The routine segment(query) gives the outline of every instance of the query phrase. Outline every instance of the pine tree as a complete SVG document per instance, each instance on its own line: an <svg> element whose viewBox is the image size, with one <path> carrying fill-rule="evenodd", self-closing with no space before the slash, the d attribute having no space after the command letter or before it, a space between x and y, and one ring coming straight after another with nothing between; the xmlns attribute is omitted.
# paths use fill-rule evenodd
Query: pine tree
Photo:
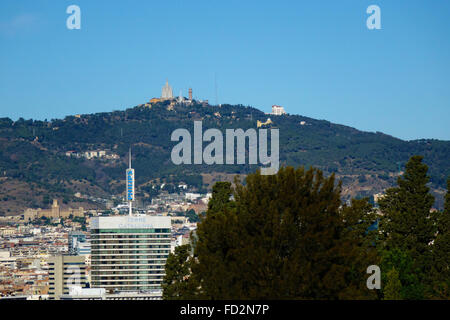
<svg viewBox="0 0 450 320"><path fill-rule="evenodd" d="M164 277L162 285L163 291L163 299L167 300L188 299L192 299L195 297L196 285L191 278L191 267L192 261L190 255L191 245L183 245L175 248L175 252L169 254L165 268L166 275Z"/></svg>
<svg viewBox="0 0 450 320"><path fill-rule="evenodd" d="M341 244L340 248L343 252L341 254L345 259L345 265L349 266L350 271L347 275L348 286L340 292L339 299L373 299L377 298L378 290L367 290L366 284L367 276L366 272L368 265L380 265L380 259L377 248L378 238L378 230L372 226L377 220L377 216L375 211L368 198L363 199L352 199L351 206L344 206L341 212L344 223L344 227L341 233Z"/></svg>
<svg viewBox="0 0 450 320"><path fill-rule="evenodd" d="M198 297L205 299L233 299L233 293L229 286L234 276L227 262L227 258L231 250L237 246L236 237L234 230L234 202L230 198L232 194L231 182L217 182L213 187L212 196L208 204L208 208L206 215L198 225L196 232L195 257L195 262L192 267L193 274L193 278L198 280L200 288L197 293Z"/></svg>
<svg viewBox="0 0 450 320"><path fill-rule="evenodd" d="M423 156L412 156L406 165L405 174L398 178L398 187L387 190L385 198L380 201L380 206L383 216L380 226L384 239L384 246L385 250L391 251L397 248L409 255L414 262L414 269L418 272L419 278L424 286L429 287L429 271L432 265L432 246L429 244L434 240L437 231L436 222L436 217L430 212L435 198L430 194L427 185L429 178L427 175L428 168L426 164L422 163ZM402 278L401 270L396 266Z"/></svg>
<svg viewBox="0 0 450 320"><path fill-rule="evenodd" d="M340 194L341 184L335 182L334 176L324 179L321 170L300 168L296 170L289 167L280 169L276 175L262 177L259 173L248 175L244 186L237 182L233 191L230 184L215 184L206 216L198 226L195 253L195 262L192 267L193 277L198 280L200 290L199 297L210 299L363 299L376 298L376 294L365 287L366 269L369 265L378 263L373 241L368 241L367 228L373 221L372 210L367 201L356 201L350 206L341 208ZM229 200L232 192L235 200Z"/></svg>
<svg viewBox="0 0 450 320"><path fill-rule="evenodd" d="M382 282L387 284L389 281L389 274L394 268L398 274L398 278L401 284L401 289L399 293L401 298L407 300L420 300L424 298L424 289L423 278L414 263L414 262L409 253L397 248L383 251L381 260ZM382 287L384 299L390 299L386 297L386 286Z"/></svg>
<svg viewBox="0 0 450 320"><path fill-rule="evenodd" d="M435 279L435 289L438 298L450 299L450 176L447 181L447 191L445 199L444 211L439 214L438 223L438 232L434 246L434 268L436 276Z"/></svg>
<svg viewBox="0 0 450 320"><path fill-rule="evenodd" d="M402 286L399 278L399 274L398 271L394 268L393 268L387 272L387 280L383 290L384 292L384 300L402 300L402 294L401 296Z"/></svg>

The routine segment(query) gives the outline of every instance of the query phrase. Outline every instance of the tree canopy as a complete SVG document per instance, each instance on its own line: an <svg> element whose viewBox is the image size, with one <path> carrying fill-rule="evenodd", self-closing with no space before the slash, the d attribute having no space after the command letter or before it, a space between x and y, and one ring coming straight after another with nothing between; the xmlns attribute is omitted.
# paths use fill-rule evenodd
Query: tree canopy
<svg viewBox="0 0 450 320"><path fill-rule="evenodd" d="M189 285L182 285L189 290L179 291L177 281L168 282L165 291L165 298L206 299L384 299L389 300L412 299L450 299L450 231L450 195L447 189L445 209L440 212L431 209L434 200L428 189L428 169L421 156L413 156L407 164L404 175L398 178L398 186L387 190L378 210L374 208L367 198L353 200L348 204L341 201L341 182L336 181L334 175L327 177L318 169L282 167L276 175L264 176L258 172L248 175L243 185L237 177L233 185L227 182L215 183L206 215L202 218L193 237L194 251L188 256L184 250L181 266L190 266L181 273ZM367 288L367 268L373 265L381 266L381 290L371 290ZM176 252L169 260L175 261ZM450 177L447 184L450 190ZM166 279L170 279L168 271Z"/></svg>

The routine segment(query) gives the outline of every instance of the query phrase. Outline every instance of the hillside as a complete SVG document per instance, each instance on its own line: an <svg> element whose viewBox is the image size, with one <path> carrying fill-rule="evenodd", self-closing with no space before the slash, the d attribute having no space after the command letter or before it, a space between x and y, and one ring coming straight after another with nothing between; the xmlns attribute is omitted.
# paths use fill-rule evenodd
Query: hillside
<svg viewBox="0 0 450 320"><path fill-rule="evenodd" d="M225 129L230 128L255 128L258 120L264 122L270 117L273 122L269 127L280 129L280 165L313 166L321 169L327 174L335 173L344 183L343 199L353 196L369 196L393 185L398 175L411 155L418 154L425 156L424 162L430 167L431 187L437 198L436 206L441 207L446 178L450 173L450 141L428 140L404 141L379 132L375 133L363 132L353 128L297 115L270 116L257 109L240 105L204 106L197 104L189 106L179 105L169 108L166 101L150 107L140 106L121 111L74 116L46 121L0 119L0 215L20 214L25 207L46 207L52 197L60 198L65 205L101 207L100 203L74 196L75 192L101 198L124 194L124 183L128 149L131 144L133 151L133 166L136 171L137 197L148 202L155 193L154 184L165 182L168 188L174 188L182 181L195 190L205 191L214 181L254 171L257 166L243 165L173 165L170 158L171 149L178 143L170 140L171 133L178 128L185 128L193 133L193 120L203 120L203 131L209 128ZM98 150L106 151L102 156L88 159L83 156L85 152Z"/></svg>

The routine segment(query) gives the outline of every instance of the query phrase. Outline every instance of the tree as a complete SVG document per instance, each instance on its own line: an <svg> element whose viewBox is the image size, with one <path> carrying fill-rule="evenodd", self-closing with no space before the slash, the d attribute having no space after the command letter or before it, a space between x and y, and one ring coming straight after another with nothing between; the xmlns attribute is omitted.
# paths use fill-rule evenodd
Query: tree
<svg viewBox="0 0 450 320"><path fill-rule="evenodd" d="M197 242L196 240L194 255L195 261L192 266L193 279L199 282L201 288L197 295L203 299L231 299L234 297L230 293L231 289L229 285L232 281L233 273L231 270L227 270L228 266L226 261L230 249L234 249L237 245L236 229L232 224L237 223L235 217L235 206L234 202L230 200L232 193L231 183L227 182L217 182L213 187L212 192L212 196L208 204L208 209L206 215L198 225L196 233Z"/></svg>
<svg viewBox="0 0 450 320"><path fill-rule="evenodd" d="M409 253L397 248L394 248L390 250L384 250L382 253L381 263L382 277L382 283L386 283L386 285L390 282L395 281L392 279L393 275L392 270L398 273L398 279L400 282L399 294L401 299L412 300L424 299L424 289L423 280ZM392 299L393 291L386 286L383 287L382 287L384 299ZM391 286L395 286L392 282Z"/></svg>
<svg viewBox="0 0 450 320"><path fill-rule="evenodd" d="M341 244L340 248L342 257L345 257L344 264L350 267L351 272L348 276L352 279L348 281L349 285L339 294L339 299L358 299L362 298L367 299L376 298L378 295L378 291L367 291L366 282L366 271L368 266L373 265L379 265L380 259L377 248L378 238L378 218L374 209L368 198L361 199L352 199L350 206L344 206L342 210L342 219L344 223L344 227L341 234Z"/></svg>
<svg viewBox="0 0 450 320"><path fill-rule="evenodd" d="M189 222L193 223L195 222L199 222L200 220L200 218L193 209L191 209L185 212L185 216L188 217L189 221Z"/></svg>
<svg viewBox="0 0 450 320"><path fill-rule="evenodd" d="M376 298L376 293L365 286L367 266L378 263L372 235L367 228L374 222L372 208L366 199L354 201L351 206L341 207L340 195L341 185L335 182L334 176L325 179L320 170L288 167L280 169L274 176L262 176L259 172L248 175L245 187L235 179L235 188L231 189L231 184L224 182L215 184L206 215L199 223L190 279L194 279L199 286L194 286L197 298L210 299L366 299ZM229 200L232 194L235 200Z"/></svg>
<svg viewBox="0 0 450 320"><path fill-rule="evenodd" d="M402 300L402 294L401 296L402 286L399 278L399 274L398 271L394 268L393 268L387 272L387 279L386 284L384 288L384 300Z"/></svg>
<svg viewBox="0 0 450 320"><path fill-rule="evenodd" d="M162 285L163 291L163 299L168 300L189 299L195 290L192 286L194 281L189 281L191 264L191 259L190 255L191 247L190 244L176 247L174 253L170 253L167 260L165 268L166 275L164 277Z"/></svg>
<svg viewBox="0 0 450 320"><path fill-rule="evenodd" d="M217 212L224 209L226 206L230 204L230 198L232 194L231 183L227 182L218 182L213 186L212 195L210 200L208 203L208 212L213 213L213 212Z"/></svg>
<svg viewBox="0 0 450 320"><path fill-rule="evenodd" d="M439 213L437 226L438 228L438 233L434 245L434 271L436 276L434 285L438 298L450 299L450 176L447 181L447 192L445 198L444 212Z"/></svg>
<svg viewBox="0 0 450 320"><path fill-rule="evenodd" d="M387 190L386 195L380 202L380 208L383 213L383 217L380 224L384 242L384 250L391 251L398 249L410 256L414 264L414 269L422 283L428 285L430 281L429 276L429 271L432 265L432 247L430 244L434 239L437 231L436 216L430 212L435 198L430 194L427 185L429 178L427 175L428 168L426 164L422 163L423 156L412 156L406 165L405 174L398 178L398 187ZM402 279L402 270L396 267ZM415 283L415 288L422 287Z"/></svg>
<svg viewBox="0 0 450 320"><path fill-rule="evenodd" d="M43 202L44 206L45 206L51 203L51 200L49 195L47 194L46 193L43 197Z"/></svg>

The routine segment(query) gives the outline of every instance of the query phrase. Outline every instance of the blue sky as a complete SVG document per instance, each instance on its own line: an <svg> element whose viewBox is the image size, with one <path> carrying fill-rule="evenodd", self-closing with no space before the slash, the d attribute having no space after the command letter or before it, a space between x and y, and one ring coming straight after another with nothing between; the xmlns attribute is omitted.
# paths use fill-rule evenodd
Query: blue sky
<svg viewBox="0 0 450 320"><path fill-rule="evenodd" d="M272 104L283 105L287 112L347 125L366 131L379 131L404 139L433 138L450 140L450 1L401 0L391 1L372 0L286 1L222 0L109 1L93 0L1 0L0 5L0 117L45 119L60 118L72 114L101 112L123 109L143 103L159 95L167 77L177 96L181 89L186 97L189 86L193 88L194 97L215 103L215 78L217 78L219 103L250 105L269 113ZM66 25L66 7L76 3L81 9L81 30L67 30ZM367 30L367 7L373 3L381 8L381 30Z"/></svg>

